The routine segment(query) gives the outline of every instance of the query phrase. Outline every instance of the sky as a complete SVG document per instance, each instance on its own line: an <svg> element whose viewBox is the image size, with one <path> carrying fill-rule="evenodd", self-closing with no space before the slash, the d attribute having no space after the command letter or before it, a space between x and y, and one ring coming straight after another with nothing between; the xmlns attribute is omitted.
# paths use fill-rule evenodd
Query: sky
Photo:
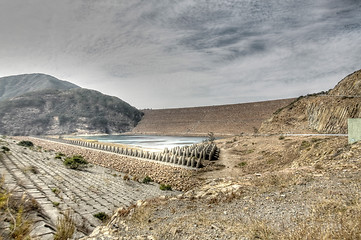
<svg viewBox="0 0 361 240"><path fill-rule="evenodd" d="M164 0L0 0L0 77L28 73L44 73L86 88L97 90L109 95L116 96L138 108L150 108L155 109L230 104L296 97L333 88L342 78L361 68L361 0Z"/></svg>

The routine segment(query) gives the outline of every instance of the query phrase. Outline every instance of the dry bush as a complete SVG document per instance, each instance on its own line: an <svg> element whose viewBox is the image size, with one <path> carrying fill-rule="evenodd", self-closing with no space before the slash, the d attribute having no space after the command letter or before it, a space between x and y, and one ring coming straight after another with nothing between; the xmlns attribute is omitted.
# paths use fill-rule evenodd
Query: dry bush
<svg viewBox="0 0 361 240"><path fill-rule="evenodd" d="M65 240L70 239L73 235L75 231L75 223L74 218L71 212L70 211L66 211L62 216L58 218L58 221L56 226L57 230L54 236L54 240Z"/></svg>
<svg viewBox="0 0 361 240"><path fill-rule="evenodd" d="M334 199L332 200L326 200L317 204L313 209L313 212L311 216L300 223L297 228L283 235L282 239L310 239L361 239L361 203L359 199L348 201L343 201L339 199Z"/></svg>
<svg viewBox="0 0 361 240"><path fill-rule="evenodd" d="M17 240L30 239L29 235L31 231L33 224L29 217L29 211L33 210L32 203L32 199L30 199L25 195L20 199L12 197L11 192L6 188L4 184L5 180L3 175L0 180L0 214L6 218L10 219L10 226L9 233L11 238Z"/></svg>
<svg viewBox="0 0 361 240"><path fill-rule="evenodd" d="M31 231L32 226L32 222L29 220L24 211L24 206L23 208L22 204L16 213L15 218L12 223L10 227L11 233L11 237L16 240L30 239L30 237L29 235Z"/></svg>
<svg viewBox="0 0 361 240"><path fill-rule="evenodd" d="M136 206L137 205L133 204L132 205L126 208L120 208L117 212L117 216L122 217L127 217L130 213L132 209L136 208Z"/></svg>

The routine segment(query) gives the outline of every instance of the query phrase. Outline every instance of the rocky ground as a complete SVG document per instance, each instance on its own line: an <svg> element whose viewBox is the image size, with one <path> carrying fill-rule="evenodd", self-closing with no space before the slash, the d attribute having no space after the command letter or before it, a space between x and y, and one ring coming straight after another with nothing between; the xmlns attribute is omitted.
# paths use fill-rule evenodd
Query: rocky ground
<svg viewBox="0 0 361 240"><path fill-rule="evenodd" d="M172 191L170 197L160 192L153 198L141 195L135 197L133 203L120 205L113 216L104 224L95 228L91 235L82 239L221 239L361 239L361 143L349 145L346 137L264 136L239 136L216 141L222 152L218 162L199 171L194 171L182 180L190 182L183 192ZM134 188L127 189L123 179L110 174L109 179L118 179L121 187L107 190L106 182L96 184L101 190L99 198L105 203L104 207L110 205L109 199L119 199L133 193ZM17 158L16 162L23 164L27 161L41 170L45 168L44 162L52 163L52 160L44 160L44 147L55 149L60 146L49 142L45 144L34 140L43 150L33 155L40 154L41 162L31 161L26 154L22 156L24 160ZM170 166L153 167L154 176L162 176L161 181L177 178L179 172ZM87 155L93 162L112 168L108 160L112 158L104 153L98 155L93 151ZM82 148L63 145L61 151L73 154L91 152ZM15 154L4 156L6 161L11 160L24 150L28 155L32 151L19 149ZM135 172L144 174L142 165L136 165ZM80 183L79 179L70 178L69 183ZM59 187L63 186L64 192L69 185L63 182ZM131 183L141 188L142 184L135 182ZM86 187L79 186L79 192ZM71 207L71 202L63 201ZM42 174L52 169L46 169ZM84 199L79 194L79 200ZM92 207L95 203L88 203Z"/></svg>
<svg viewBox="0 0 361 240"><path fill-rule="evenodd" d="M198 178L204 182L199 187L174 197L163 197L145 201L129 208L120 208L107 225L96 229L87 239L361 239L361 178L360 169L361 143L348 145L346 138L312 137L286 137L238 137L219 141L222 151L220 162L223 168L215 171L199 173Z"/></svg>

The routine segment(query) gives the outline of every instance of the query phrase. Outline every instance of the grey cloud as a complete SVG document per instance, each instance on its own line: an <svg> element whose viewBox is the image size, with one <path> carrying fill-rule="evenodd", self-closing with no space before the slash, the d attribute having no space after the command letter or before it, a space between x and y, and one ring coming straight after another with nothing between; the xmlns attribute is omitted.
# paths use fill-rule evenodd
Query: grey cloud
<svg viewBox="0 0 361 240"><path fill-rule="evenodd" d="M80 85L97 89L109 94L116 95L138 107L171 107L231 103L289 97L330 88L344 76L360 68L361 2L356 0L307 0L303 1L265 0L183 0L177 1L155 0L135 0L129 1L107 0L102 1L88 0L67 0L57 1L35 0L29 5L22 0L1 0L0 5L0 21L1 43L0 54L0 76L30 72L44 72Z"/></svg>

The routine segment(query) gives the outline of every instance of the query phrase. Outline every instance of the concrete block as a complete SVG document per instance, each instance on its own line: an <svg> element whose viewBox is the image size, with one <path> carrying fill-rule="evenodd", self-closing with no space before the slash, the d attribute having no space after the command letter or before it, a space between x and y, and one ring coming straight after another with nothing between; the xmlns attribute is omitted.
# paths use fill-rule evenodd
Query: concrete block
<svg viewBox="0 0 361 240"><path fill-rule="evenodd" d="M348 119L348 140L349 144L355 143L356 142L361 141L361 118L356 118L352 119Z"/></svg>

